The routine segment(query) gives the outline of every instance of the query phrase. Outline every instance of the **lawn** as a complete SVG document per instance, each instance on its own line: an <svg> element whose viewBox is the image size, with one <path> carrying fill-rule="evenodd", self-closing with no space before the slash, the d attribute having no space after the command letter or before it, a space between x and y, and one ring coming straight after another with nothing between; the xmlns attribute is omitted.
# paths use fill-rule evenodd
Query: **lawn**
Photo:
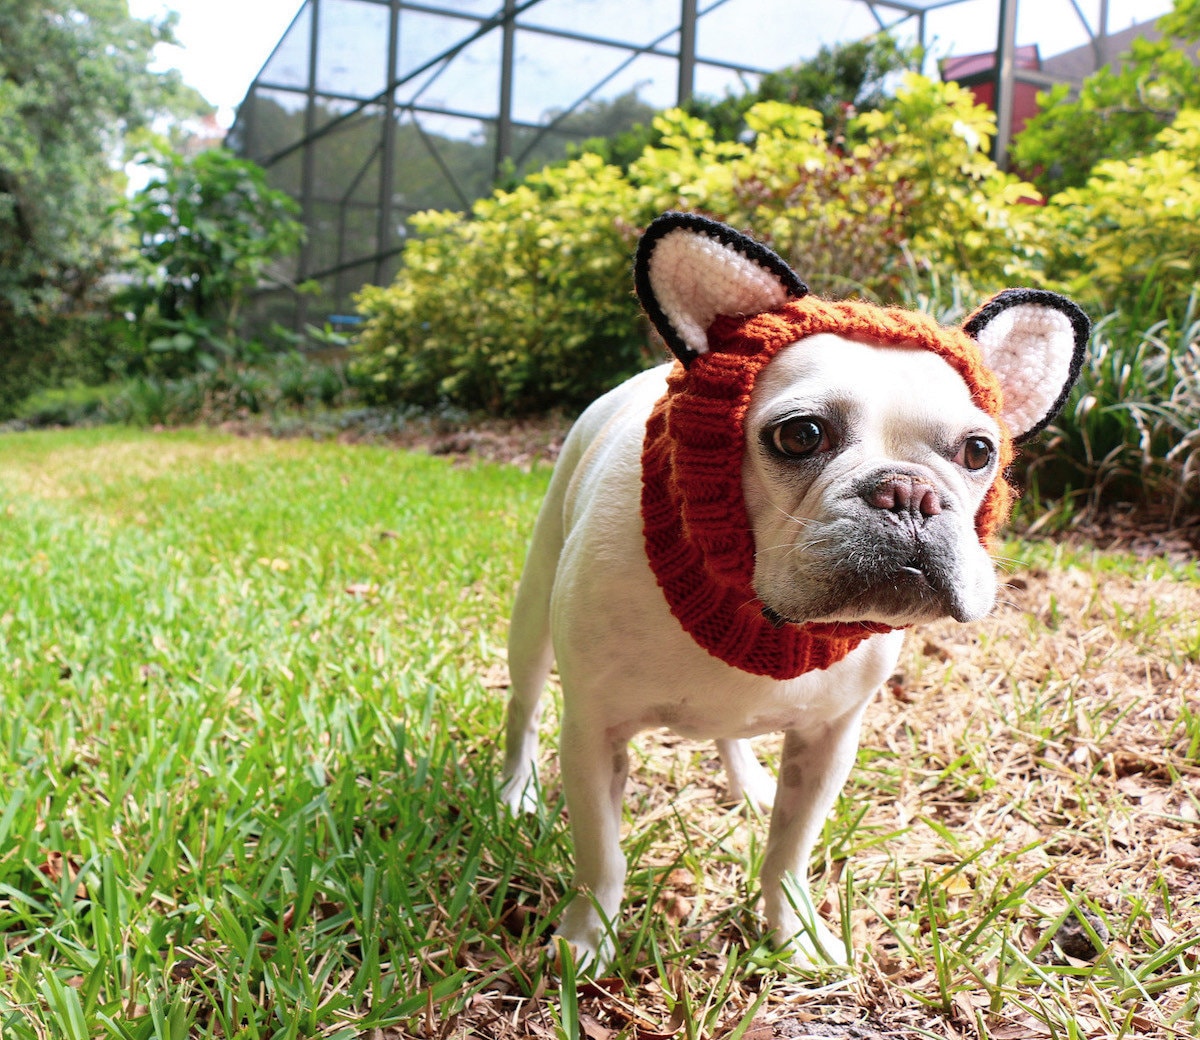
<svg viewBox="0 0 1200 1040"><path fill-rule="evenodd" d="M455 461L375 447L104 429L0 437L0 933L0 1034L5 1038L165 1037L582 1038L589 1040L915 1036L1200 1036L1200 573L1195 564L1146 563L1043 543L1010 544L1003 606L983 625L935 625L911 635L901 667L871 708L858 764L813 864L815 891L854 942L855 972L799 975L769 953L751 913L766 821L724 799L711 748L657 733L636 741L625 837L631 872L616 977L593 983L548 973L542 952L571 870L552 743L544 754L545 813L514 822L496 808L507 608L548 470Z"/></svg>

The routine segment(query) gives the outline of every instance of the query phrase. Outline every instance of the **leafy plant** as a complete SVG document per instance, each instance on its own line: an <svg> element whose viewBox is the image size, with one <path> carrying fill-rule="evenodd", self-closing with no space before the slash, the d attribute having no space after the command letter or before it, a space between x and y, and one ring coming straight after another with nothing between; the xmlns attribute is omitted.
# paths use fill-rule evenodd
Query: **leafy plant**
<svg viewBox="0 0 1200 1040"><path fill-rule="evenodd" d="M277 356L268 370L269 377L277 390L281 403L297 409L312 405L331 406L348 391L347 377L341 365L315 363L296 350Z"/></svg>
<svg viewBox="0 0 1200 1040"><path fill-rule="evenodd" d="M1077 386L1065 409L1039 440L1025 450L1024 476L1040 499L1062 499L1058 509L1130 503L1170 511L1177 519L1200 502L1200 297L1193 296L1181 323L1162 320L1141 331L1129 327L1126 318L1117 311L1098 321Z"/></svg>
<svg viewBox="0 0 1200 1040"><path fill-rule="evenodd" d="M296 203L285 193L269 187L262 168L223 149L208 149L191 159L167 150L146 157L142 162L158 173L129 201L127 221L140 258L131 283L118 299L118 306L129 318L131 335L141 337L145 347L146 369L169 377L202 368L214 369L237 354L237 320L244 298L270 273L271 265L299 246L303 236Z"/></svg>
<svg viewBox="0 0 1200 1040"><path fill-rule="evenodd" d="M104 407L102 418L135 425L184 424L200 422L215 423L254 416L274 416L289 412L299 419L307 409L334 408L352 402L355 396L341 364L315 362L293 352L256 365L226 365L214 370L202 370L171 379L158 376L140 376L126 382Z"/></svg>
<svg viewBox="0 0 1200 1040"><path fill-rule="evenodd" d="M119 389L118 384L111 383L98 386L72 384L41 390L22 402L15 412L15 418L32 427L85 425L89 423L103 421L107 416L107 410Z"/></svg>
<svg viewBox="0 0 1200 1040"><path fill-rule="evenodd" d="M194 421L199 415L203 398L194 380L183 379L172 381L144 375L135 377L124 383L107 408L107 415L116 421L144 427Z"/></svg>

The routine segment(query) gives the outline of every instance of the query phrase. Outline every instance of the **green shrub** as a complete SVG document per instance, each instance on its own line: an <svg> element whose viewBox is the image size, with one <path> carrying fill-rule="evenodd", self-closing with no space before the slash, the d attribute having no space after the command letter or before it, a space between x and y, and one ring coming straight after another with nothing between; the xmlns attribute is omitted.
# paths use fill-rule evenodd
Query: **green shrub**
<svg viewBox="0 0 1200 1040"><path fill-rule="evenodd" d="M350 387L343 366L339 364L314 362L297 351L291 351L274 358L268 369L282 404L294 408L303 408L315 406L332 406L349 393Z"/></svg>
<svg viewBox="0 0 1200 1040"><path fill-rule="evenodd" d="M167 381L139 375L124 384L109 405L108 414L113 420L137 426L152 426L185 420L182 415L192 409L180 407L181 400Z"/></svg>
<svg viewBox="0 0 1200 1040"><path fill-rule="evenodd" d="M98 385L111 380L121 362L122 340L112 322L103 315L86 312L79 314L45 315L27 315L6 328L0 320L0 420L15 417L22 403L35 394L48 388L77 384Z"/></svg>
<svg viewBox="0 0 1200 1040"><path fill-rule="evenodd" d="M356 394L340 364L316 361L295 352L267 359L258 365L228 365L172 379L155 376L140 376L123 383L106 404L101 418L140 426L214 423L257 416L268 416L347 406L356 402Z"/></svg>
<svg viewBox="0 0 1200 1040"><path fill-rule="evenodd" d="M115 384L89 386L76 383L58 387L48 388L38 391L19 404L14 413L16 418L31 427L88 425L105 422L108 417L108 409L120 388Z"/></svg>
<svg viewBox="0 0 1200 1040"><path fill-rule="evenodd" d="M1181 322L1165 320L1139 331L1118 311L1097 322L1079 381L1066 407L1044 435L1024 452L1023 477L1038 499L1063 499L1092 509L1117 503L1132 503L1179 515L1200 505L1200 308L1194 295Z"/></svg>

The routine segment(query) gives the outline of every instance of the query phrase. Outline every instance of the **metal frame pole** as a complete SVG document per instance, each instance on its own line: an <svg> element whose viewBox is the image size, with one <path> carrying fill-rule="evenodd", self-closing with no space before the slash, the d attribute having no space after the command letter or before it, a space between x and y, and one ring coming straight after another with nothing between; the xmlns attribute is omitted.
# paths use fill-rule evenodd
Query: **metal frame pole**
<svg viewBox="0 0 1200 1040"><path fill-rule="evenodd" d="M994 109L998 129L993 145L993 160L1003 168L1007 168L1007 153L1010 142L1014 103L1015 45L1018 0L1000 0L999 13L999 26L995 68Z"/></svg>
<svg viewBox="0 0 1200 1040"><path fill-rule="evenodd" d="M394 219L393 210L396 152L396 114L395 89L389 89L384 100L382 149L380 159L380 179L378 197L378 216L376 232L376 254L381 257L391 247ZM400 12L400 0L390 0L388 58L386 82L392 85L398 78L399 35L401 31ZM376 284L383 284L385 275L385 262L382 258L375 261L374 280Z"/></svg>
<svg viewBox="0 0 1200 1040"><path fill-rule="evenodd" d="M1109 22L1109 0L1101 0L1099 8L1098 45L1098 53L1095 65L1097 70L1109 61L1108 48Z"/></svg>
<svg viewBox="0 0 1200 1040"><path fill-rule="evenodd" d="M696 54L697 0L681 0L680 43L677 94L677 103L681 105L692 97L694 89L694 78Z"/></svg>
<svg viewBox="0 0 1200 1040"><path fill-rule="evenodd" d="M516 0L504 0L504 10L502 28L501 74L495 157L493 171L493 181L498 181L505 162L513 155L512 124L513 84L513 68L515 60L515 32Z"/></svg>
<svg viewBox="0 0 1200 1040"><path fill-rule="evenodd" d="M306 88L305 141L302 156L301 181L301 196L302 218L305 227L311 230L315 226L314 205L315 181L316 177L314 136L317 116L316 106L320 12L321 0L308 0L311 10L308 72ZM311 234L305 240L300 252L297 283L305 282L312 267L312 239ZM308 297L302 294L298 298L294 327L295 332L302 332L307 321Z"/></svg>

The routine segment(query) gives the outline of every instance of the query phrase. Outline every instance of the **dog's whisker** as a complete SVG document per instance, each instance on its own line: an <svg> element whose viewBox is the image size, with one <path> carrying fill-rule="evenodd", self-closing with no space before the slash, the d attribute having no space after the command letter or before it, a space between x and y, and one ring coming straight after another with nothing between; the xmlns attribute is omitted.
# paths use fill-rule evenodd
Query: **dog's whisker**
<svg viewBox="0 0 1200 1040"><path fill-rule="evenodd" d="M800 548L809 548L812 543L805 543L802 545L794 541L792 542L785 542L756 548L755 555L762 555L773 552L784 551L790 552Z"/></svg>
<svg viewBox="0 0 1200 1040"><path fill-rule="evenodd" d="M799 517L772 499L768 504L787 519L801 526L809 526L818 522L811 518Z"/></svg>

